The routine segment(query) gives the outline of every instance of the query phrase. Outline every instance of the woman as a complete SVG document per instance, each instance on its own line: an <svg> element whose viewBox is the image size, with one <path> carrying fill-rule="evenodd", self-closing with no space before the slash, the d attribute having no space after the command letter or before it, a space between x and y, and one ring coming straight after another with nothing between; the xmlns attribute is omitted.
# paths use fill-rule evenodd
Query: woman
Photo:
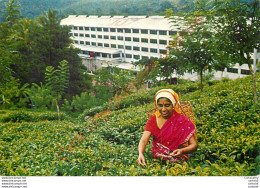
<svg viewBox="0 0 260 188"><path fill-rule="evenodd" d="M157 111L148 120L146 124L145 130L139 144L138 148L139 156L137 161L139 165L146 165L144 154L145 148L152 134L153 138L152 151L154 158L160 158L165 161L169 160L169 162L183 162L184 160L188 160L188 154L197 150L197 141L194 135L196 131L194 124L185 116L181 114L179 99L177 94L173 90L169 89L162 89L156 93L155 99L155 103ZM185 143L188 143L188 146L184 146Z"/></svg>

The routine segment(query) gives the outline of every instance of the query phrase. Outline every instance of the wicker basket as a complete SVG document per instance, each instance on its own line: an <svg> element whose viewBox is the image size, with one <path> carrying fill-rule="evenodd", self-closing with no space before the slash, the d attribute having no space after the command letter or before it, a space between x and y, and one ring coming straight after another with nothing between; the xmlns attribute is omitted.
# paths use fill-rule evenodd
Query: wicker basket
<svg viewBox="0 0 260 188"><path fill-rule="evenodd" d="M181 109L181 114L182 114L189 118L192 123L196 126L196 124L194 114L193 112L191 103L188 101L180 101ZM148 113L148 118L155 113L155 109L151 109ZM194 135L196 140L197 140L197 131ZM187 145L185 144L184 144L185 146Z"/></svg>

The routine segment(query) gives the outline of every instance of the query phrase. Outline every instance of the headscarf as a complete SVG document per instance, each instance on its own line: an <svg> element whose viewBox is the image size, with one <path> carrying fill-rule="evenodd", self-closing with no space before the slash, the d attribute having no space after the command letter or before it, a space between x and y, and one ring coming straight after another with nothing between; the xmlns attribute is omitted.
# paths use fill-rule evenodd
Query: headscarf
<svg viewBox="0 0 260 188"><path fill-rule="evenodd" d="M178 94L171 89L163 89L161 90L160 90L156 93L155 98L155 106L157 106L157 102L159 98L166 98L170 100L173 106L175 111L180 114L181 112L181 108L179 100ZM160 113L158 111L154 114L156 114L158 118L160 115Z"/></svg>

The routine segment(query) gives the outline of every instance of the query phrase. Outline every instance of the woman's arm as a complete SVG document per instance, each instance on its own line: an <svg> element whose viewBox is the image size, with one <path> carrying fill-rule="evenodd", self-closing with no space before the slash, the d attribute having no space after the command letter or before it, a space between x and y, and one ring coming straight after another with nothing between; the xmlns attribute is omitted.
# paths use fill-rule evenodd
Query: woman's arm
<svg viewBox="0 0 260 188"><path fill-rule="evenodd" d="M149 131L144 131L144 132L138 146L138 150L139 156L137 160L139 165L146 165L144 156L145 148L148 142L151 135L151 132Z"/></svg>
<svg viewBox="0 0 260 188"><path fill-rule="evenodd" d="M179 157L184 154L188 154L193 152L197 150L197 140L196 140L194 135L193 135L188 142L188 146L184 148L174 150L171 154L173 157Z"/></svg>

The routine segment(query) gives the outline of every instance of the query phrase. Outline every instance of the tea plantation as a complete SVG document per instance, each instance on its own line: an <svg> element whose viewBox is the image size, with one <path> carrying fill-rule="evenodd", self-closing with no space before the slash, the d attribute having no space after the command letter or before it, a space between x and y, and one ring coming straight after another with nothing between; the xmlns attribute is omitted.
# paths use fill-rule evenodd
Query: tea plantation
<svg viewBox="0 0 260 188"><path fill-rule="evenodd" d="M176 85L166 86L179 93L181 101L191 101L196 119L198 134L198 150L191 155L189 162L182 164L168 164L152 158L151 149L151 139L145 153L147 164L144 168L139 166L136 161L138 156L137 147L148 117L147 112L154 107L153 99L154 95L159 88L153 88L147 91L141 91L132 95L119 97L103 106L92 109L87 109L78 119L72 118L62 113L62 121L55 120L55 112L46 112L27 110L19 111L1 110L0 140L0 175L23 176L120 176L247 176L259 174L260 162L259 146L260 124L260 106L254 104L253 99L252 78L248 77L235 80L212 81L205 85L202 93L197 83L184 83ZM259 86L260 77L258 73L257 78L257 86ZM260 96L260 92L258 87L258 99ZM88 120L84 120L85 116L89 116Z"/></svg>

